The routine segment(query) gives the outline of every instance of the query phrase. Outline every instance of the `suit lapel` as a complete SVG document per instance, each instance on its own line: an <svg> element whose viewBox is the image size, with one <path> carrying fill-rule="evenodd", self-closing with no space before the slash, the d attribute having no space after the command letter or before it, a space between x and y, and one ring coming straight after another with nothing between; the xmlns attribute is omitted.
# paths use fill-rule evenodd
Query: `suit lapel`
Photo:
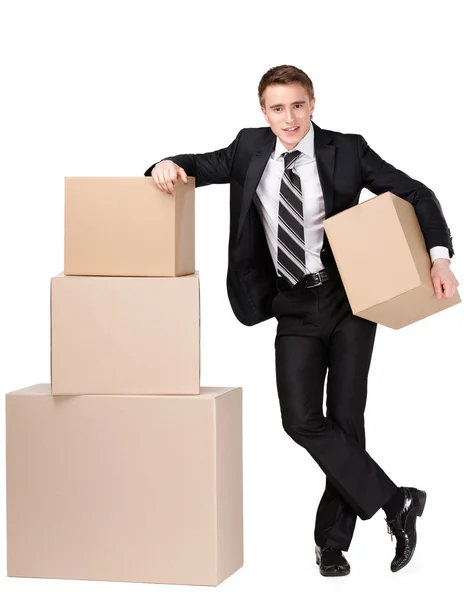
<svg viewBox="0 0 467 600"><path fill-rule="evenodd" d="M332 145L333 139L331 135L313 123L315 139L314 140L318 174L322 190L325 207L325 218L327 218L332 214L332 210L334 198L334 189L333 180L335 161L335 146Z"/></svg>
<svg viewBox="0 0 467 600"><path fill-rule="evenodd" d="M315 144L315 152L319 177L323 193L326 217L331 214L333 201L333 179L335 156L335 147L331 145L332 141L332 137L312 122L314 128ZM237 233L237 243L247 214L250 208L253 197L270 156L275 147L276 141L276 137L270 129L270 136L257 150L250 161L245 180L238 226Z"/></svg>
<svg viewBox="0 0 467 600"><path fill-rule="evenodd" d="M276 137L270 129L270 134L267 139L257 150L250 161L245 180L242 198L242 202L237 233L237 241L238 241L243 224L250 207L253 196L260 181L268 160L276 144Z"/></svg>

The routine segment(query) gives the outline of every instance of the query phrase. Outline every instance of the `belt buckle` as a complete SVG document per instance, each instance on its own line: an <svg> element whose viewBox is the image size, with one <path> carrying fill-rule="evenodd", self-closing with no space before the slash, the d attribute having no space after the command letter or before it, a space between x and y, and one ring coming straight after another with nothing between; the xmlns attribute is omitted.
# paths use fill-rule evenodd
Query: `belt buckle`
<svg viewBox="0 0 467 600"><path fill-rule="evenodd" d="M308 288L312 288L321 285L323 285L323 281L322 281L320 272L318 272L314 274L314 275L318 276L319 282L311 285L306 285L302 283L303 287Z"/></svg>

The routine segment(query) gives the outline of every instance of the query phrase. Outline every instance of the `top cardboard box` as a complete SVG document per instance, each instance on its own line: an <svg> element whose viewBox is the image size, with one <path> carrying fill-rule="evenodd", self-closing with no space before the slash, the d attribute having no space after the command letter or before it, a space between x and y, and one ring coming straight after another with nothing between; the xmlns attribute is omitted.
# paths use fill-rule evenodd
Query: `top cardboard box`
<svg viewBox="0 0 467 600"><path fill-rule="evenodd" d="M151 177L65 177L64 275L79 275L172 277L193 274L195 270L195 179L189 176L187 185L179 180L175 186L175 196L159 191Z"/></svg>
<svg viewBox="0 0 467 600"><path fill-rule="evenodd" d="M431 277L431 261L414 208L409 202L387 191L325 220L324 226L353 314L393 329L399 329L450 307L461 302L458 291L449 299L436 297Z"/></svg>

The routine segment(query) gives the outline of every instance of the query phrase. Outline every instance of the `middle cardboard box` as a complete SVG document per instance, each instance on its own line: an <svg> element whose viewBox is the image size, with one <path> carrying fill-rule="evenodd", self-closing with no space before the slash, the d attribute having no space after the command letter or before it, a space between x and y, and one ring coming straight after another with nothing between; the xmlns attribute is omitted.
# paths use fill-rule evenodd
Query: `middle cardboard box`
<svg viewBox="0 0 467 600"><path fill-rule="evenodd" d="M199 271L178 277L135 277L67 276L62 272L51 279L50 327L51 331L51 389L53 395L119 394L147 394L151 395L182 394L198 395L200 391L200 296Z"/></svg>

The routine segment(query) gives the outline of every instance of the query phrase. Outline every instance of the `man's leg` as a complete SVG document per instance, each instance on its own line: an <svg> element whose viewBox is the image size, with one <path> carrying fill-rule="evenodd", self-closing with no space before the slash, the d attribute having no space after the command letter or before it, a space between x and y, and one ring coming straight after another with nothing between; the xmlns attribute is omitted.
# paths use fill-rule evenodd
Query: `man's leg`
<svg viewBox="0 0 467 600"><path fill-rule="evenodd" d="M349 437L355 440L361 447L365 449L364 413L367 395L367 383L377 324L355 316L348 305L348 312L340 311L339 320L329 335L328 346L328 371L326 404L327 410L326 416L334 423ZM320 546L329 546L344 550L348 550L354 531L357 515L326 477L326 486L317 510L315 529L315 541Z"/></svg>

